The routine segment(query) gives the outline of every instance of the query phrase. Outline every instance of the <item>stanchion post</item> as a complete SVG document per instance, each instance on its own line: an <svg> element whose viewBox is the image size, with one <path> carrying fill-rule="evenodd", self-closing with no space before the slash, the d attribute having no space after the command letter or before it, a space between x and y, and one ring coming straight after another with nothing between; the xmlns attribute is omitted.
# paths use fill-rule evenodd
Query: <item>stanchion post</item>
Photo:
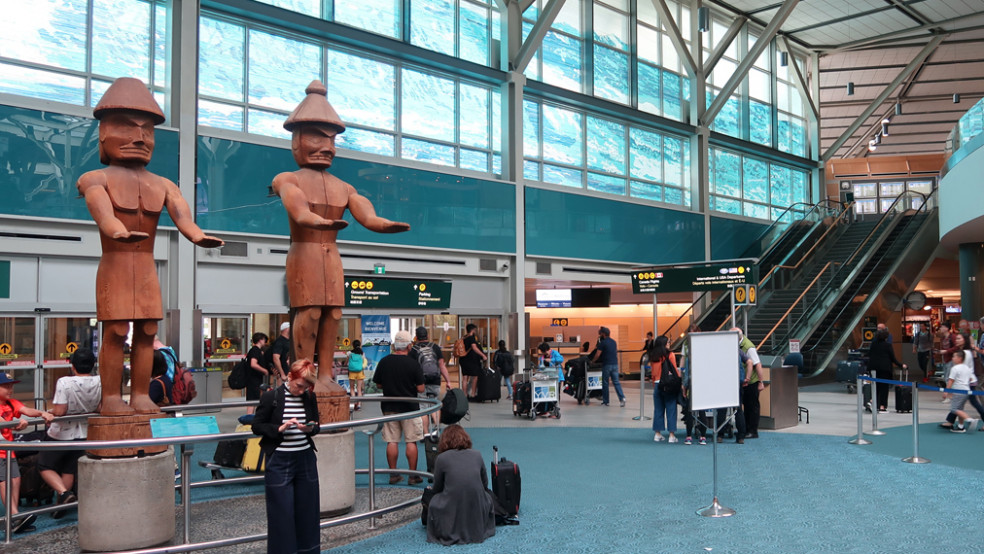
<svg viewBox="0 0 984 554"><path fill-rule="evenodd" d="M869 441L863 437L863 380L860 374L857 378L857 383L856 387L857 393L857 436L849 441L850 444L863 445L871 444L871 441Z"/></svg>
<svg viewBox="0 0 984 554"><path fill-rule="evenodd" d="M633 420L644 421L651 419L650 417L645 415L646 380L642 366L640 369L640 412L638 416L632 418ZM652 365L650 371L653 372Z"/></svg>
<svg viewBox="0 0 984 554"><path fill-rule="evenodd" d="M374 451L374 435L382 429L382 424L378 424L374 429L363 432L368 436L368 467L369 489L369 511L375 511L375 474ZM369 517L369 528L372 530L376 529L374 517Z"/></svg>
<svg viewBox="0 0 984 554"><path fill-rule="evenodd" d="M877 415L880 407L877 404L877 399L872 405L872 430L868 434L874 436L882 436L886 433L878 428ZM872 381L872 396L875 397L878 385ZM861 396L863 397L863 393Z"/></svg>
<svg viewBox="0 0 984 554"><path fill-rule="evenodd" d="M901 460L906 463L923 464L931 463L931 460L919 456L919 415L918 386L916 382L912 382L912 400L913 406L912 413L913 423L912 421L913 433L913 456Z"/></svg>
<svg viewBox="0 0 984 554"><path fill-rule="evenodd" d="M190 527L191 523L190 506L191 474L191 458L194 452L194 447L187 448L185 444L180 445L181 457L181 491L182 505L183 527L183 544L188 544L191 542L190 537Z"/></svg>

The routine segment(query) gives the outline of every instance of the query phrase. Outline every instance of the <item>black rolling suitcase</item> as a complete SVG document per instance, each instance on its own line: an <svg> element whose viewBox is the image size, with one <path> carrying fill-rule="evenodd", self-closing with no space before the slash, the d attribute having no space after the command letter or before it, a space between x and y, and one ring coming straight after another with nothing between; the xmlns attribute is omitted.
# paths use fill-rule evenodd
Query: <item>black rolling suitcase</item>
<svg viewBox="0 0 984 554"><path fill-rule="evenodd" d="M422 439L425 455L426 463L426 471L433 474L436 461L439 453L438 448L440 435L435 432L435 434L427 435ZM432 477L427 481L432 482Z"/></svg>
<svg viewBox="0 0 984 554"><path fill-rule="evenodd" d="M897 413L911 413L913 400L912 397L912 387L900 385L896 385L894 388L895 396L895 408ZM908 381L907 369L904 373L901 380Z"/></svg>
<svg viewBox="0 0 984 554"><path fill-rule="evenodd" d="M871 412L872 389L871 390L872 384L869 382L865 382L862 387L863 400L863 404L867 412Z"/></svg>
<svg viewBox="0 0 984 554"><path fill-rule="evenodd" d="M487 369L483 368L480 376L478 377L476 401L481 402L495 400L497 403L501 397L502 376L498 369Z"/></svg>
<svg viewBox="0 0 984 554"><path fill-rule="evenodd" d="M493 459L491 463L491 476L493 497L499 508L509 517L515 516L518 512L520 506L521 490L521 477L518 465L504 458L500 459L497 447L493 445Z"/></svg>
<svg viewBox="0 0 984 554"><path fill-rule="evenodd" d="M514 415L519 416L528 415L532 407L532 387L530 382L513 382L513 411Z"/></svg>

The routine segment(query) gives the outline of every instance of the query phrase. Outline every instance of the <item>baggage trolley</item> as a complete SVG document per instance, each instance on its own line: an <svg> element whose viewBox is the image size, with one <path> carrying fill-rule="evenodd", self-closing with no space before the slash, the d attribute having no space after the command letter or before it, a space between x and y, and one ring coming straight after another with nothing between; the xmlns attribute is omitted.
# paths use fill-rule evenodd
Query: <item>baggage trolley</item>
<svg viewBox="0 0 984 554"><path fill-rule="evenodd" d="M560 418L559 397L560 388L557 370L549 369L545 369L535 372L529 381L529 403L525 402L526 399L517 398L519 389L514 393L514 415L535 420L539 411L541 415L545 414ZM553 408L547 408L545 404L553 402Z"/></svg>

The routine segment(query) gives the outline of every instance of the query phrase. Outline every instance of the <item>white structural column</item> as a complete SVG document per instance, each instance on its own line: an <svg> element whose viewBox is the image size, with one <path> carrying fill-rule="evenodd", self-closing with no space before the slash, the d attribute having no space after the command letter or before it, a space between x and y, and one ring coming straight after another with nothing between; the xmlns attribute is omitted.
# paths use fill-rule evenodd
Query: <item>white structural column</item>
<svg viewBox="0 0 984 554"><path fill-rule="evenodd" d="M179 155L178 184L184 197L194 213L196 209L196 180L198 60L198 28L199 0L174 0L171 11L173 22L172 26L170 82L169 87L172 109L171 114L172 124L179 129ZM193 336L193 329L200 329L200 322L196 325L193 320L196 303L196 281L197 247L182 237L178 239L170 250L177 255L169 259L170 291L167 310L177 321L170 321L168 327L176 332L178 336L166 336L167 340L174 348L183 362L200 362L193 358L193 352L200 352L194 346L201 343L201 337Z"/></svg>

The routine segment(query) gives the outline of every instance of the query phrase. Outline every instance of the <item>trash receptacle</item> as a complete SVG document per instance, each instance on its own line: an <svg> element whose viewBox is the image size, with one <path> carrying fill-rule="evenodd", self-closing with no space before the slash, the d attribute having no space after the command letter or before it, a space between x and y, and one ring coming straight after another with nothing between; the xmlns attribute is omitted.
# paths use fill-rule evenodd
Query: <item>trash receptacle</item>
<svg viewBox="0 0 984 554"><path fill-rule="evenodd" d="M194 367L188 369L192 374L197 393L196 397L188 404L191 406L205 404L221 403L222 393L222 377L223 375L221 367ZM218 408L210 409L196 410L196 412L215 412L221 410Z"/></svg>

